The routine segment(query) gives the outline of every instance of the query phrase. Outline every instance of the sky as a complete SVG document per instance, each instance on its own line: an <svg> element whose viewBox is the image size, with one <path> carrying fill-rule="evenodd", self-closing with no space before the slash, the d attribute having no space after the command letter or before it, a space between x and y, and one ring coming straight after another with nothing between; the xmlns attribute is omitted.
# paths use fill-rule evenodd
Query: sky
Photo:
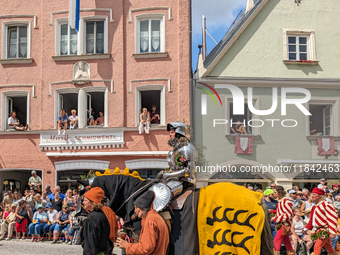
<svg viewBox="0 0 340 255"><path fill-rule="evenodd" d="M207 30L211 35L217 43L221 40L234 20L241 10L244 12L246 7L247 0L192 0L192 58L193 71L196 70L198 54L199 52L198 45L202 43L202 15L206 15L206 24ZM207 33L207 55L213 49L216 44Z"/></svg>

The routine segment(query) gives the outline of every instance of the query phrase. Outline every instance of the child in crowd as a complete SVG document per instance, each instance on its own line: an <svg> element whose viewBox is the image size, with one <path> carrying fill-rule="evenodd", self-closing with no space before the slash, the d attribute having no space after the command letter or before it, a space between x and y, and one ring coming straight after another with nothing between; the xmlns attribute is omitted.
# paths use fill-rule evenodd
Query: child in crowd
<svg viewBox="0 0 340 255"><path fill-rule="evenodd" d="M338 210L340 209L340 195L339 195L335 196L334 200L335 199L334 203L333 203L335 208Z"/></svg>
<svg viewBox="0 0 340 255"><path fill-rule="evenodd" d="M304 241L306 244L308 250L308 252L313 245L313 242L310 237L310 236L303 233L304 228L306 225L302 217L302 212L300 208L295 208L294 211L294 217L292 221L291 229L292 235L292 246L295 251L296 251L299 242Z"/></svg>

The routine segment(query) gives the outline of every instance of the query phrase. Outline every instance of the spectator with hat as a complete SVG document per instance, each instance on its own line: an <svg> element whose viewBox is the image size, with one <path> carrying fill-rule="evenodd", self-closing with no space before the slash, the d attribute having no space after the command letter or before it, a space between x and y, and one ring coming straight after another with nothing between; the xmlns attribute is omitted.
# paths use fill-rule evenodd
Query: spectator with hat
<svg viewBox="0 0 340 255"><path fill-rule="evenodd" d="M169 231L164 219L152 208L152 204L155 195L153 191L149 190L145 192L145 193L138 197L134 203L135 207L135 213L138 217L142 219L142 228L139 239L139 243L129 243L121 238L118 238L116 243L119 248L125 249L127 255L128 254L134 255L141 254L158 255L167 253L169 242Z"/></svg>
<svg viewBox="0 0 340 255"><path fill-rule="evenodd" d="M92 188L84 194L84 199L83 203L86 210L90 212L84 225L81 232L82 232L81 238L83 250L83 254L90 255L95 255L100 253L105 254L111 254L114 246L115 238L118 230L118 226L116 216L112 209L103 205L101 202L105 195L103 190L98 187Z"/></svg>
<svg viewBox="0 0 340 255"><path fill-rule="evenodd" d="M57 216L56 224L53 233L53 241L50 243L53 244L57 243L58 238L61 231L64 231L65 238L65 242L66 244L69 242L68 237L68 230L70 226L70 211L68 207L68 204L64 204L62 207L62 211L59 212Z"/></svg>
<svg viewBox="0 0 340 255"><path fill-rule="evenodd" d="M320 189L326 190L327 188L327 180L325 178L321 178L320 181L320 185L319 183L318 188L320 188L322 184L323 187Z"/></svg>
<svg viewBox="0 0 340 255"><path fill-rule="evenodd" d="M41 230L45 225L48 221L47 215L45 211L44 213L44 206L40 204L37 207L37 211L34 213L32 221L29 226L29 235L33 236L32 237L31 242L34 242L35 240L35 236L37 236L37 242L40 242L41 240L40 232Z"/></svg>
<svg viewBox="0 0 340 255"><path fill-rule="evenodd" d="M332 204L328 203L329 202L324 201L323 196L325 195L325 191L323 189L315 188L312 191L312 198L315 204L312 208L309 222L304 230L310 235L316 231L322 230L329 231L329 237L322 239L318 238L314 246L314 251L311 255L320 255L321 251L323 247L328 251L329 255L337 255L337 254L332 246L331 239L335 239L337 232L337 220L338 220L336 211Z"/></svg>
<svg viewBox="0 0 340 255"><path fill-rule="evenodd" d="M50 203L49 202L46 206L47 211L47 215L48 221L46 225L43 228L44 233L48 235L48 241L51 241L51 236L53 232L56 225L56 220L58 215L58 211L54 209L52 204Z"/></svg>
<svg viewBox="0 0 340 255"><path fill-rule="evenodd" d="M289 196L293 206L293 210L295 208L301 208L301 207L303 203L300 199L297 198L297 193L296 191L292 189L292 190L289 191Z"/></svg>
<svg viewBox="0 0 340 255"><path fill-rule="evenodd" d="M264 198L265 202L267 205L269 214L276 214L276 212L278 201L274 199L276 198L273 189L269 188L270 189L266 189L263 194L264 194ZM273 237L275 237L276 233L275 226L275 222L272 222L271 220L270 224L272 229Z"/></svg>

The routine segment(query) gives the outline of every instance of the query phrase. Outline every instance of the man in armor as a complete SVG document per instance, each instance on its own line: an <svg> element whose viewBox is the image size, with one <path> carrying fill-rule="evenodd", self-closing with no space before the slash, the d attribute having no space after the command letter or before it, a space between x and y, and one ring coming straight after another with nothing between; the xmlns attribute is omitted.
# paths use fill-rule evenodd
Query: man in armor
<svg viewBox="0 0 340 255"><path fill-rule="evenodd" d="M186 136L187 129L184 123L178 121L168 123L167 127L167 131L169 132L170 139L168 142L169 145L173 147L173 148L169 153L167 158L169 166L169 170L165 172L161 172L163 180L174 179L184 181L188 183L195 184L195 179L194 175L195 171L195 164L197 160L197 152L194 146Z"/></svg>

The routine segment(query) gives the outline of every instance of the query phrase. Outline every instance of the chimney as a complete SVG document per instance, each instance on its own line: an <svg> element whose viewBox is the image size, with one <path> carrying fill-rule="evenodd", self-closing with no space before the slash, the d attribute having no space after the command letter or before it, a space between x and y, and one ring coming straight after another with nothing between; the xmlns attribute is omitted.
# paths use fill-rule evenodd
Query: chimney
<svg viewBox="0 0 340 255"><path fill-rule="evenodd" d="M246 10L245 13L246 13L251 10L254 6L254 0L247 0Z"/></svg>

